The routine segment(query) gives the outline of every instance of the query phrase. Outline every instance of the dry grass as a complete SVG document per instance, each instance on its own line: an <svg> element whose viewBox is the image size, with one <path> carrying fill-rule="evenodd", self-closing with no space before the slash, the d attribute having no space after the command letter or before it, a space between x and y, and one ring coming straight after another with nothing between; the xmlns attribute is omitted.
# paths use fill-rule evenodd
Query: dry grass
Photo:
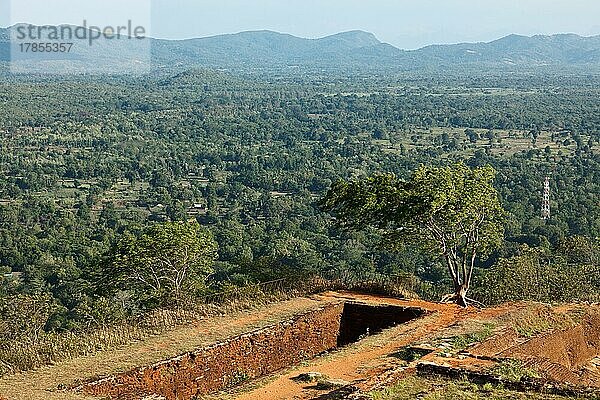
<svg viewBox="0 0 600 400"><path fill-rule="evenodd" d="M446 351L451 352L455 352L463 350L473 344L480 343L491 337L495 332L498 325L496 319L488 320L480 320L471 319L459 322L439 331L434 337L430 339L428 344L436 346L442 344L446 344Z"/></svg>
<svg viewBox="0 0 600 400"><path fill-rule="evenodd" d="M580 317L574 318L578 313L569 314L556 312L551 306L539 304L526 305L507 315L501 318L501 322L507 326L513 327L520 336L530 338L545 333L557 330L563 330L576 326Z"/></svg>
<svg viewBox="0 0 600 400"><path fill-rule="evenodd" d="M178 328L166 333L111 351L102 352L86 357L80 358L16 375L7 376L0 380L0 394L12 400L80 400L87 398L77 394L55 390L58 384L71 386L77 383L76 378L87 379L124 372L138 366L152 364L182 353L188 352L215 342L259 328L263 327L316 307L321 306L325 302L307 298L295 299L260 307L251 312L238 312L223 316L210 317L191 325Z"/></svg>
<svg viewBox="0 0 600 400"><path fill-rule="evenodd" d="M56 387L70 387L84 380L124 372L135 367L152 364L221 340L272 324L309 309L336 299L318 300L298 299L280 302L285 299L310 293L317 288L324 290L329 286L350 287L355 280L340 279L331 282L319 279L301 284L296 289L284 290L277 285L271 294L251 287L220 295L213 299L220 305L209 304L203 305L201 310L195 310L191 316L186 315L180 316L160 315L161 324L151 323L144 327L123 325L82 334L54 338L57 342L50 341L22 348L23 353L31 357L25 368L41 367L36 371L10 375L0 379L0 395L9 396L10 400L27 399L81 399L75 394L55 391ZM374 280L369 289L406 293L401 282L381 286L381 282ZM241 309L260 309L262 312L239 314ZM8 349L4 348L4 356L19 361ZM221 316L211 318L215 314ZM76 382L76 376L81 380Z"/></svg>
<svg viewBox="0 0 600 400"><path fill-rule="evenodd" d="M209 316L226 314L299 296L301 292L292 288L284 288L284 279L257 285L250 285L211 295L182 307L175 309L158 309L138 317L127 319L111 325L93 327L88 330L56 333L45 333L30 337L24 336L19 340L13 340L0 343L0 377L7 374L26 371L77 357L92 355L100 351L105 351L167 332L179 327L191 324Z"/></svg>

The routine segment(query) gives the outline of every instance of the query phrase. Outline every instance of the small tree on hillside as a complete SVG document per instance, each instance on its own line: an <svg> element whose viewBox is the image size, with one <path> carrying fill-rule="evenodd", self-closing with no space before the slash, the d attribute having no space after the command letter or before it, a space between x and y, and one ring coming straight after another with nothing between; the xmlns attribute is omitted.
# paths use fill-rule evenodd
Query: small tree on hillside
<svg viewBox="0 0 600 400"><path fill-rule="evenodd" d="M150 226L140 235L126 234L121 240L103 271L104 283L124 290L134 290L139 300L162 305L173 300L178 304L185 294L191 294L205 284L206 279L212 272L212 265L217 253L217 245L211 233L197 223L170 222Z"/></svg>
<svg viewBox="0 0 600 400"><path fill-rule="evenodd" d="M454 293L444 299L466 307L468 302L467 293L470 287L477 258L486 256L503 241L503 211L498 198L498 194L492 184L496 172L490 167L471 169L460 163L455 165L441 168L424 166L418 169L409 181L402 181L391 175L383 175L356 182L340 182L333 186L322 202L323 208L333 213L342 225L352 229L359 229L370 226L380 229L394 248L407 243L416 244L444 259L454 286Z"/></svg>

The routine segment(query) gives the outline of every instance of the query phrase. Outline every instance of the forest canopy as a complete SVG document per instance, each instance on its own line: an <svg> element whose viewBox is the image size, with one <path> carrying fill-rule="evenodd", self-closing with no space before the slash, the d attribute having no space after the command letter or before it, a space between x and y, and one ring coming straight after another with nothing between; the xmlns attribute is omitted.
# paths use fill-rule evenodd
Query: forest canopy
<svg viewBox="0 0 600 400"><path fill-rule="evenodd" d="M20 325L13 318L35 311L36 332L57 332L78 329L139 314L156 307L178 304L177 297L198 297L230 287L276 279L339 274L407 274L420 281L419 296L435 300L456 288L443 258L409 242L395 250L383 245L387 236L376 225L358 230L344 230L318 204L337 181L364 182L377 174L408 182L424 164L423 174L463 162L465 168L485 174L504 213L498 245L477 254L470 293L476 300L491 303L526 296L539 301L554 301L550 291L527 291L524 286L534 265L551 265L540 278L569 295L560 298L592 299L598 292L598 238L600 234L600 125L598 78L593 76L531 75L452 77L273 75L248 74L236 76L217 71L192 70L174 74L159 73L144 77L3 78L0 82L0 170L0 316L4 329ZM157 250L177 254L189 247L199 255L184 283L165 275L161 288L126 283L146 261L158 262ZM552 217L545 222L540 216L544 178L550 177ZM185 241L164 245L177 230L185 226ZM577 286L557 278L566 271L579 278ZM517 281L511 271L523 269ZM494 293L478 290L486 285Z"/></svg>

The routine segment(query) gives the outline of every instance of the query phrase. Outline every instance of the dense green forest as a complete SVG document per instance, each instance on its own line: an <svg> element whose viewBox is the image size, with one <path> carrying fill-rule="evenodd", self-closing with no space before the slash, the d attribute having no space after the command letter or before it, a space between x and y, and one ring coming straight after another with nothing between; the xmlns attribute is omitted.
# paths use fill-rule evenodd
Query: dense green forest
<svg viewBox="0 0 600 400"><path fill-rule="evenodd" d="M200 267L194 284L182 287L180 295L195 297L234 285L315 274L356 273L413 274L424 284L421 296L438 296L451 284L440 261L415 245L391 252L375 230L345 231L318 204L334 182L389 172L404 180L422 164L436 166L462 161L470 167L491 165L497 172L494 184L506 213L504 243L491 256L477 261L474 292L480 301L495 302L525 298L547 301L590 300L600 292L598 277L600 221L600 78L565 76L432 77L376 76L329 77L309 76L235 76L219 72L193 70L170 76L158 74L140 78L48 78L43 80L8 78L0 82L0 268L3 275L0 300L1 331L20 330L19 316L35 314L46 332L79 329L170 304L172 296L140 296L141 287L107 279L121 259L136 264L152 255L131 253L132 241L153 248L170 222L196 220L204 245L215 249L214 263ZM552 216L547 222L540 218L544 177L550 176ZM543 282L532 291L531 282Z"/></svg>

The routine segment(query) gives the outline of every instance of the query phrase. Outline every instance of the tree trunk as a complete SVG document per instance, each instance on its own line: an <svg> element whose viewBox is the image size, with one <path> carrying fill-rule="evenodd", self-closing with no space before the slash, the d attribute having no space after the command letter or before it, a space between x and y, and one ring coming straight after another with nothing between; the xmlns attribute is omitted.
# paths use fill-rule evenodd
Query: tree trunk
<svg viewBox="0 0 600 400"><path fill-rule="evenodd" d="M461 285L459 284L455 286L455 294L450 294L446 296L442 299L442 303L454 303L464 308L468 308L468 303L467 294L469 287L466 283Z"/></svg>
<svg viewBox="0 0 600 400"><path fill-rule="evenodd" d="M456 303L460 306L466 308L468 307L467 297L468 288L469 290L468 285L464 284L463 284L456 289L455 298Z"/></svg>

